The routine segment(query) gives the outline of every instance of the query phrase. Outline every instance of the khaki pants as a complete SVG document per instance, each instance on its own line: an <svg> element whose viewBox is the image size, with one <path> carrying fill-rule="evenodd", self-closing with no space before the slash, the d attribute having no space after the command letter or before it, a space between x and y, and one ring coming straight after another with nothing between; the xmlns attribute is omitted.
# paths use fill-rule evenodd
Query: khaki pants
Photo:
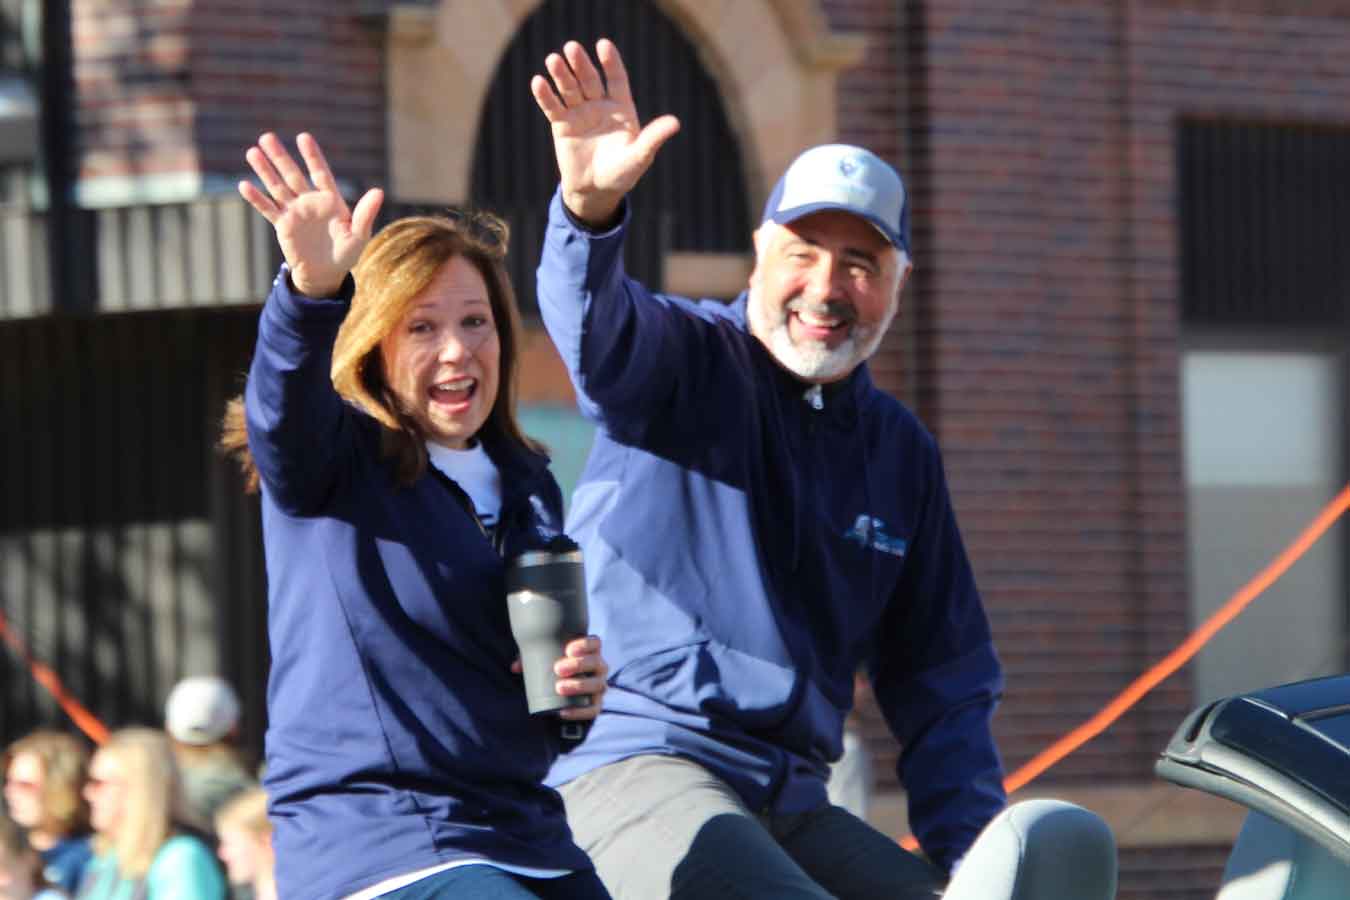
<svg viewBox="0 0 1350 900"><path fill-rule="evenodd" d="M748 809L731 788L696 763L674 756L648 755L627 759L592 771L560 788L576 843L590 855L601 878L616 900L713 900L829 900L928 900L940 896L945 879L936 868L841 808L828 805L802 814L757 816Z"/></svg>
<svg viewBox="0 0 1350 900"><path fill-rule="evenodd" d="M679 757L652 755L631 758L592 771L560 788L576 842L591 856L601 879L616 900L873 900L1112 900L1116 893L1117 863L1114 837L1099 816L1077 806L1052 799L1029 800L1007 808L983 830L948 886L939 870L840 807L827 805L802 814L756 816L727 785L699 765Z"/></svg>

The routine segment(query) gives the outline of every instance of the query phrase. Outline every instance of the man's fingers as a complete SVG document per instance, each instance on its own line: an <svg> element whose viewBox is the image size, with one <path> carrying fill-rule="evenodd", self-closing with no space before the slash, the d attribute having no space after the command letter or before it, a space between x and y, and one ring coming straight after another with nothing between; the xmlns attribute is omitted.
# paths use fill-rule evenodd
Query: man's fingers
<svg viewBox="0 0 1350 900"><path fill-rule="evenodd" d="M564 54L578 82L584 99L602 99L605 95L605 88L598 71L583 46L575 41L568 41L564 47Z"/></svg>
<svg viewBox="0 0 1350 900"><path fill-rule="evenodd" d="M274 225L281 214L281 210L267 195L251 182L241 180L238 184L238 190L242 197L270 223Z"/></svg>
<svg viewBox="0 0 1350 900"><path fill-rule="evenodd" d="M565 116L567 110L547 79L537 74L530 80L530 88L538 106L551 123L557 122Z"/></svg>
<svg viewBox="0 0 1350 900"><path fill-rule="evenodd" d="M545 60L545 67L554 82L555 87L564 104L570 108L579 105L583 99L583 94L575 76L565 59L557 53L550 53Z"/></svg>
<svg viewBox="0 0 1350 900"><path fill-rule="evenodd" d="M644 169L651 164L662 145L680 130L680 121L674 115L664 115L648 123L633 142L633 152L642 161Z"/></svg>
<svg viewBox="0 0 1350 900"><path fill-rule="evenodd" d="M604 71L605 80L610 98L623 105L633 104L630 84L626 68L617 47L608 39L600 39L596 45L596 54Z"/></svg>

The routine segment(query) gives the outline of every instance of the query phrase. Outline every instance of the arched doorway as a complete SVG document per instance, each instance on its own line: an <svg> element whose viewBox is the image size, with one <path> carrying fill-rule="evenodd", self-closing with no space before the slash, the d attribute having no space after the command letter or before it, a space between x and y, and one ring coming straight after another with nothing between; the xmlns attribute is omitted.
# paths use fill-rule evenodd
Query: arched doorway
<svg viewBox="0 0 1350 900"><path fill-rule="evenodd" d="M667 112L677 115L685 127L665 146L632 195L633 239L627 244L628 272L653 287L664 285L662 265L669 252L747 254L750 229L741 151L728 121L716 84L702 66L696 49L675 24L653 4L614 3L609 0L547 0L524 21L504 53L488 91L478 128L471 181L472 202L504 213L513 226L513 277L526 314L534 309L534 278L548 206L558 180L548 123L536 107L526 86L546 55L572 37L591 47L600 36L611 37L623 51L643 119Z"/></svg>
<svg viewBox="0 0 1350 900"><path fill-rule="evenodd" d="M645 15L654 8L670 18L696 48L704 71L711 75L737 138L749 193L741 200L752 217L769 193L773 181L800 149L836 138L837 73L861 62L868 39L862 34L831 31L819 0L628 0L610 5ZM404 2L389 7L386 83L389 136L389 184L392 197L411 203L461 202L469 198L477 126L503 56L525 21L540 9L539 0ZM529 103L528 86L522 82L518 101ZM699 254L702 267L716 257ZM641 113L653 112L641 97ZM530 106L530 119L540 114Z"/></svg>

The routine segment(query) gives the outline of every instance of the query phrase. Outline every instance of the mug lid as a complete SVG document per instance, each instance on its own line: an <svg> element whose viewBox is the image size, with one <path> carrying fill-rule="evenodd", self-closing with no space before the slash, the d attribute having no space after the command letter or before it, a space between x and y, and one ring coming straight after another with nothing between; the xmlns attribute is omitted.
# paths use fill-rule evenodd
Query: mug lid
<svg viewBox="0 0 1350 900"><path fill-rule="evenodd" d="M509 568L525 568L558 563L569 563L582 564L582 552L578 549L560 552L547 550L528 551L512 558L507 564Z"/></svg>

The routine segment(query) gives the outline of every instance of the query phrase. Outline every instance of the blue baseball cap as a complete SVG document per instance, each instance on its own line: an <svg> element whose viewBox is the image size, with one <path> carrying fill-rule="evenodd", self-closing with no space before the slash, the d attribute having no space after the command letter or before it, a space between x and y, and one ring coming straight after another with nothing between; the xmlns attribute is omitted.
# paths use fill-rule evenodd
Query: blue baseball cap
<svg viewBox="0 0 1350 900"><path fill-rule="evenodd" d="M864 148L842 144L825 144L806 150L793 161L776 184L765 206L762 222L772 221L782 226L814 212L834 209L857 215L870 223L894 246L906 253L910 251L909 214L906 191L898 173L891 165Z"/></svg>

